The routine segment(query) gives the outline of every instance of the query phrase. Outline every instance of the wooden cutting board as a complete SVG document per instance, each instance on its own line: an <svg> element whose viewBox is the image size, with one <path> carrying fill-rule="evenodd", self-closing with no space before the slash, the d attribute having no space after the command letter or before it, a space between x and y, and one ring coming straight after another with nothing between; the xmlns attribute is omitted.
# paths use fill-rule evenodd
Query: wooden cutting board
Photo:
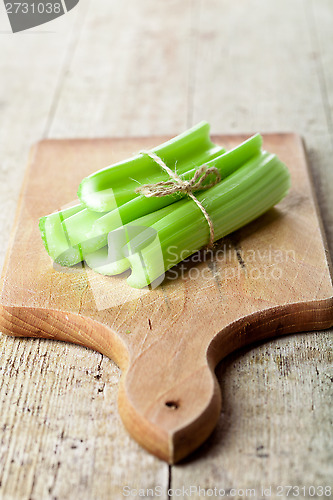
<svg viewBox="0 0 333 500"><path fill-rule="evenodd" d="M290 168L293 188L287 198L259 219L218 243L210 258L197 254L198 258L171 270L163 284L154 290L134 290L129 288L124 277L104 277L79 266L72 270L55 269L42 244L38 228L38 218L75 200L77 188L81 178L98 169L162 142L166 137L131 139L46 140L37 144L32 151L4 270L0 311L0 324L2 331L10 335L29 337L43 337L73 342L98 350L115 361L123 371L119 391L119 410L126 428L135 439L150 452L171 463L179 461L202 443L214 429L221 411L221 396L214 370L218 362L230 352L252 342L292 332L316 330L330 327L333 323L333 292L325 241L314 198L301 139L295 134L273 134L264 136L264 147L280 156ZM229 149L243 140L245 136L218 136L213 139Z"/></svg>

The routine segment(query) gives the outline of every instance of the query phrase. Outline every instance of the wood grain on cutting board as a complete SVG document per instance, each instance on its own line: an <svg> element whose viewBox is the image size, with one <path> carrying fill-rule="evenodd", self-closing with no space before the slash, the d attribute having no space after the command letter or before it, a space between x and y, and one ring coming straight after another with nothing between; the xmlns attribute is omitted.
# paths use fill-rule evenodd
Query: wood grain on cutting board
<svg viewBox="0 0 333 500"><path fill-rule="evenodd" d="M174 280L175 268L169 272L163 285L152 291L129 289L124 277L103 277L79 266L67 273L54 268L42 244L38 230L38 218L74 200L77 187L82 177L104 166L127 157L139 150L157 145L164 137L132 139L48 140L40 142L32 152L15 228L4 271L1 304L1 326L7 334L53 338L79 343L100 351L115 360L123 371L119 393L119 411L128 430L139 443L158 456L172 463L178 461L192 451L208 437L217 422L221 408L220 391L213 371L217 362L232 351L253 341L292 332L329 328L333 323L332 284L324 241L308 175L302 142L298 136L291 134L269 134L264 137L264 148L278 154L287 164L292 174L292 188L288 197L258 220L216 244L214 257L203 262L187 264L183 270L179 265L176 270L181 277ZM242 141L244 136L218 136L215 141L230 148Z"/></svg>

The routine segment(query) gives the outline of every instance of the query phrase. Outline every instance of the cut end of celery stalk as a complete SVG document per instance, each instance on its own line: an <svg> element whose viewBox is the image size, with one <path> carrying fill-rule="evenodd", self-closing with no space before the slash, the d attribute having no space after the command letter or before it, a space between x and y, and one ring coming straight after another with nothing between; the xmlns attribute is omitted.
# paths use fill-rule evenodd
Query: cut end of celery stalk
<svg viewBox="0 0 333 500"><path fill-rule="evenodd" d="M39 221L39 227L42 240L45 247L48 253L55 263L65 266L72 266L82 261L82 256L80 248L78 246L72 247L69 243L67 235L62 226L62 222L67 218L79 212L84 208L80 205L76 205L76 206L65 209L62 211L53 213L47 216L41 217Z"/></svg>
<svg viewBox="0 0 333 500"><path fill-rule="evenodd" d="M123 258L115 262L109 262L108 248L107 246L93 253L89 254L85 256L85 261L89 267L93 269L97 273L110 276L111 275L116 275L121 274L130 268L130 263L127 258Z"/></svg>

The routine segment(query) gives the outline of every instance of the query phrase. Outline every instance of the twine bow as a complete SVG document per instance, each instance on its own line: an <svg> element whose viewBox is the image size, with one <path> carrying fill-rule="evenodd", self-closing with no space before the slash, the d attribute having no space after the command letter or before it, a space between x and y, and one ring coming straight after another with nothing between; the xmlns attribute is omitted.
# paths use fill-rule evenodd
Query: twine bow
<svg viewBox="0 0 333 500"><path fill-rule="evenodd" d="M209 247L212 247L214 242L214 227L211 218L204 207L198 199L194 196L193 191L205 190L217 184L222 179L219 170L215 167L207 167L205 164L198 168L190 180L182 180L179 175L168 167L159 156L152 152L145 151L141 151L140 154L149 156L152 159L165 171L170 175L171 179L167 181L163 181L153 184L145 184L138 187L135 192L143 195L146 197L160 197L169 195L178 192L185 193L194 201L205 217L209 226L210 234ZM203 183L210 174L214 174L215 176L214 180L209 184L203 185Z"/></svg>

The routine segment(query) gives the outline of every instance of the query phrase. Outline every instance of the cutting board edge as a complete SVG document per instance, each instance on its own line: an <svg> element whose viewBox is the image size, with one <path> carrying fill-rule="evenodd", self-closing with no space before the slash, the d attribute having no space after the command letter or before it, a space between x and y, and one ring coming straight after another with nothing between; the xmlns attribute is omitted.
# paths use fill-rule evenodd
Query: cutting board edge
<svg viewBox="0 0 333 500"><path fill-rule="evenodd" d="M131 357L127 345L118 333L109 326L87 316L74 312L47 308L14 306L6 304L0 302L0 327L5 331L6 335L24 338L41 338L52 339L74 343L85 346L80 340L80 333L72 336L71 325L75 326L78 322L83 325L88 325L87 333L91 333L92 329L105 330L119 341L119 355L111 351L109 344L99 344L106 350L94 347L87 347L97 350L111 359L123 370L127 370L131 363ZM274 306L237 318L215 334L206 350L208 354L211 344L215 342L218 337L230 329L234 330L242 328L241 324L246 323L246 333L255 326L256 330L266 325L267 321L262 323L263 318L268 320L271 316L275 322L283 317L293 319L299 315L304 314L314 313L313 318L308 319L306 323L278 325L276 337L290 332L285 332L283 328L295 327L294 333L304 331L323 330L333 327L333 290L331 295L317 300L293 302ZM44 323L51 328L50 332L42 331L34 322L26 322L26 316L34 319L38 318ZM212 357L213 369L226 356L240 347L235 347L228 352L223 351L222 356L218 358ZM251 338L248 343L249 345L261 339ZM56 323L64 316L65 320L59 325ZM65 332L57 326L66 327ZM15 326L9 329L8 323ZM52 318L56 319L54 323L50 322ZM8 320L13 317L13 324ZM75 318L75 322L71 322L71 318ZM30 332L27 327L33 328ZM307 329L309 323L311 328ZM62 336L67 336L63 340ZM23 323L21 325L15 322Z"/></svg>
<svg viewBox="0 0 333 500"><path fill-rule="evenodd" d="M37 150L39 143L34 143L31 147L28 154L28 160L23 177L23 179L19 195L13 222L10 232L9 240L7 246L4 260L0 276L0 284L1 294L0 299L1 299L3 290L6 273L11 252L15 238L18 225L18 221L22 210L22 206L24 197L26 190L30 172Z"/></svg>
<svg viewBox="0 0 333 500"><path fill-rule="evenodd" d="M269 308L237 319L215 334L206 350L206 363L201 367L212 382L211 389L199 398L201 404L205 404L204 411L198 412L198 418L187 421L179 428L165 430L165 425L158 425L158 421L153 422L131 401L130 393L127 389L127 374L132 370L130 353L119 335L108 326L81 314L63 311L29 307L24 308L0 304L0 326L5 333L11 336L54 339L73 343L96 350L109 357L121 368L122 372L118 395L119 412L126 428L139 443L151 453L170 464L177 463L191 453L207 439L214 429L219 418L221 409L221 393L215 373L216 366L225 356L242 347L292 333L324 329L333 326L333 296L315 301L294 303ZM82 326L85 342L80 341L81 336L78 324ZM303 318L303 322L297 322L298 315ZM91 345L87 344L87 337L91 339ZM45 325L47 329L40 329ZM99 333L98 339L95 333Z"/></svg>
<svg viewBox="0 0 333 500"><path fill-rule="evenodd" d="M329 247L322 216L316 193L314 186L314 176L313 176L309 161L309 156L307 153L307 148L305 139L300 135L298 135L300 142L307 173L309 182L309 186L316 213L323 245L325 251L325 255L328 269L330 274L332 286L333 286L333 258L330 254Z"/></svg>
<svg viewBox="0 0 333 500"><path fill-rule="evenodd" d="M43 138L32 143L30 148L32 149L36 148L45 143L52 142L66 142L70 143L91 141L89 142L100 142L113 140L126 142L130 140L131 141L144 140L161 141L156 145L160 145L162 141L166 141L174 137L177 134L157 134L153 135L117 136L96 136L91 138L87 137L69 137ZM237 133L211 133L210 136L213 142L217 139L225 138L240 137L248 138L256 134L257 131L248 132L244 131ZM264 132L260 134L264 137L271 137L276 136L283 137L288 136L302 139L302 135L293 131L277 131L275 132Z"/></svg>
<svg viewBox="0 0 333 500"><path fill-rule="evenodd" d="M318 300L294 302L282 305L275 306L243 316L230 323L223 329L215 335L207 349L207 359L211 364L211 368L215 369L217 365L222 359L236 350L262 341L269 340L293 333L303 333L318 330L324 330L333 327L333 292L332 295L326 297ZM227 345L228 343L224 337L227 334L233 335L237 331L242 332L239 346L234 346L231 350L219 349L215 347L221 341ZM254 330L265 330L264 336L258 335L252 336ZM298 316L306 317L306 321L297 322ZM268 336L265 328L270 323L271 329L267 331L273 334ZM244 341L244 335L249 336L248 341ZM218 356L217 351L222 352L222 357Z"/></svg>
<svg viewBox="0 0 333 500"><path fill-rule="evenodd" d="M8 336L24 338L42 338L68 342L100 352L110 358L118 365L121 370L125 371L130 363L130 354L126 345L116 331L95 319L74 312L32 307L11 306L0 303L0 328ZM95 331L100 333L97 341ZM83 331L84 335L84 343L81 339ZM87 339L88 337L90 341L88 346ZM43 327L45 324L49 331Z"/></svg>

